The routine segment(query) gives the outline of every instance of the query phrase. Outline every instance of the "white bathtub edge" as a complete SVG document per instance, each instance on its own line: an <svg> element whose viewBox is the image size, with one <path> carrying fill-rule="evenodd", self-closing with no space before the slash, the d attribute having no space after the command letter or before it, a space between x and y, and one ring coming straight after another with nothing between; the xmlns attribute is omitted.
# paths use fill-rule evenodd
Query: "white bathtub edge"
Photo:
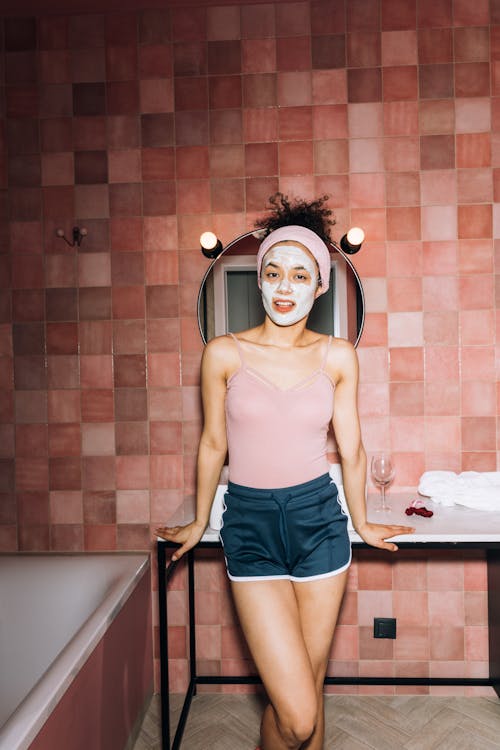
<svg viewBox="0 0 500 750"><path fill-rule="evenodd" d="M104 600L83 624L71 641L67 644L30 692L0 729L0 750L27 750L42 727L78 673L85 662L126 602L139 581L150 567L149 554L137 553L137 557L143 559L131 578L129 572L124 573L109 591Z"/></svg>

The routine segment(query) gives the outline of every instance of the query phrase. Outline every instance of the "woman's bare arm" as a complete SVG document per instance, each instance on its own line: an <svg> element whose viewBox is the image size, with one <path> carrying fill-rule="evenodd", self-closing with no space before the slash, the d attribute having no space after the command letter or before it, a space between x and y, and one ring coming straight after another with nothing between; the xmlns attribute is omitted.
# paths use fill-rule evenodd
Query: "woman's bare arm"
<svg viewBox="0 0 500 750"><path fill-rule="evenodd" d="M227 443L225 413L225 401L228 363L231 353L226 339L214 339L206 346L203 357L201 372L201 390L203 406L204 422L198 450L197 469L197 491L196 522L205 528L208 523L211 507L221 472L227 452Z"/></svg>
<svg viewBox="0 0 500 750"><path fill-rule="evenodd" d="M233 354L231 343L224 336L210 341L204 351L201 368L201 388L204 417L204 423L198 450L197 473L196 515L194 521L184 526L157 528L158 535L170 541L178 542L181 546L172 556L172 560L177 560L186 552L199 542L208 524L211 507L227 451L227 443L225 417L225 400L228 366L230 367Z"/></svg>
<svg viewBox="0 0 500 750"><path fill-rule="evenodd" d="M357 356L353 348L346 342L336 342L333 357L330 354L330 360L334 359L336 383L333 422L333 426L342 467L343 483L345 493L354 527L358 530L366 521L365 493L366 475L366 455L363 447L357 406L358 370Z"/></svg>
<svg viewBox="0 0 500 750"><path fill-rule="evenodd" d="M333 423L342 469L344 491L354 527L360 536L370 545L393 551L397 549L396 544L384 541L388 537L406 533L412 533L415 529L405 526L367 523L365 492L366 480L366 454L362 443L357 404L357 395L359 375L358 361L354 347L346 341L336 341L329 357L329 372L336 380L335 401Z"/></svg>

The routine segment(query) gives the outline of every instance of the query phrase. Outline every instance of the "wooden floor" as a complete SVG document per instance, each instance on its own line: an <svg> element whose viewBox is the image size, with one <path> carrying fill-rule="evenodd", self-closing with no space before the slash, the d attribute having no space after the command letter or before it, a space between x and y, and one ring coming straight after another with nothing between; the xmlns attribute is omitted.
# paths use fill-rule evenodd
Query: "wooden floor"
<svg viewBox="0 0 500 750"><path fill-rule="evenodd" d="M381 697L363 696L326 696L326 717L327 733L324 750L498 750L500 746L500 701L495 698L404 696ZM181 750L254 750L259 740L259 722L262 705L259 698L253 695L239 696L205 694L194 697ZM159 727L159 698L154 696L141 728L140 734L132 750L161 750ZM175 719L177 717L180 704L175 701Z"/></svg>

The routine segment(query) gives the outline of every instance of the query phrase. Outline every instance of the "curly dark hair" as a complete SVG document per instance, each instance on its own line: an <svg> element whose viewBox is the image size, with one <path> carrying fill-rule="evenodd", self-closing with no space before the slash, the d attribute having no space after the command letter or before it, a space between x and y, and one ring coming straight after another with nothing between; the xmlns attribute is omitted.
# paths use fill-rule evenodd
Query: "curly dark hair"
<svg viewBox="0 0 500 750"><path fill-rule="evenodd" d="M327 243L330 239L330 227L335 224L335 220L330 218L332 210L323 206L330 196L324 195L311 202L296 198L292 201L280 191L269 197L270 209L271 213L255 222L256 227L265 231L265 236L277 229L284 226L295 225L303 226L315 232Z"/></svg>

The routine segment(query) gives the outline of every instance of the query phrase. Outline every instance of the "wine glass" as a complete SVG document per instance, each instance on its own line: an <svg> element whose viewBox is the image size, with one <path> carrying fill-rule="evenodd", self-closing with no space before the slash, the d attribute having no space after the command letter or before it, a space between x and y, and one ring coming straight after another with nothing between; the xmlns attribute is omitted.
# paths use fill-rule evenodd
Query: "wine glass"
<svg viewBox="0 0 500 750"><path fill-rule="evenodd" d="M395 470L390 453L383 452L373 455L371 462L371 476L373 481L381 490L381 504L374 509L378 512L391 512L391 507L386 503L385 494L386 487L393 481L395 474Z"/></svg>

